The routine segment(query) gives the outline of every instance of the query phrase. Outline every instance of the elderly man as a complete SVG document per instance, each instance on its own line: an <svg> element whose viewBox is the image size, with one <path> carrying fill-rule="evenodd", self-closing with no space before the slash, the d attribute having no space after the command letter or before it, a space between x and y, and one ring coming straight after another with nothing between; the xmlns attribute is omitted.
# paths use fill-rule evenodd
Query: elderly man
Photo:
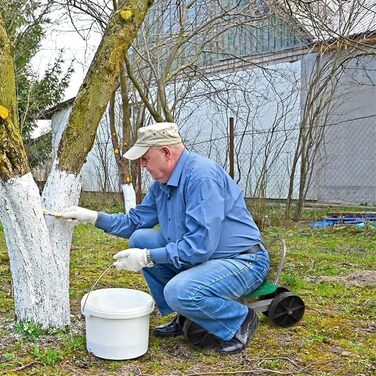
<svg viewBox="0 0 376 376"><path fill-rule="evenodd" d="M77 207L66 208L62 213L65 218L93 224L106 232L129 239L129 249L120 252L114 256L117 268L134 271L142 271L162 316L176 311L177 315L171 322L155 328L153 333L158 336L174 336L182 334L182 322L187 318L202 327L215 339L216 350L225 354L238 352L245 349L258 325L258 317L254 311L236 300L240 297L253 291L265 280L269 267L269 256L263 245L260 232L246 207L242 192L227 173L213 161L186 150L180 137L177 125L173 123L159 123L139 129L137 142L123 157L133 160L140 159L141 166L150 173L154 180L149 191L140 205L125 214L107 214ZM153 229L158 223L161 229Z"/></svg>

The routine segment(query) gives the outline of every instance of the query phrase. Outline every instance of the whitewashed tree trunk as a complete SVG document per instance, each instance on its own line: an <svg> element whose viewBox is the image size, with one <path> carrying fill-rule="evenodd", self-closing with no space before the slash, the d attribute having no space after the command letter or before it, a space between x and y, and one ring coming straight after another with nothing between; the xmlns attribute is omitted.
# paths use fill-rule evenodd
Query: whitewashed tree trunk
<svg viewBox="0 0 376 376"><path fill-rule="evenodd" d="M43 327L62 327L69 324L69 306L63 296L59 282L59 262L51 246L48 231L42 211L41 200L37 186L30 172L20 177L13 178L5 182L0 179L0 218L4 228L6 241L9 253L13 284L16 316L21 320L38 323Z"/></svg>
<svg viewBox="0 0 376 376"><path fill-rule="evenodd" d="M62 302L67 309L67 317L65 321L69 321L70 314L69 307L69 282L70 260L70 253L72 238L72 234L74 225L61 219L50 216L46 216L45 220L48 228L50 242L55 258L57 264L59 279L61 298ZM53 213L58 213L64 208L74 205L78 205L81 188L81 175L76 176L57 169L57 161L55 161L43 192L42 198L43 208Z"/></svg>
<svg viewBox="0 0 376 376"><path fill-rule="evenodd" d="M136 196L134 188L132 183L128 183L130 184L122 184L122 188L124 199L125 208L125 212L128 213L130 209L136 207Z"/></svg>
<svg viewBox="0 0 376 376"><path fill-rule="evenodd" d="M37 323L44 327L64 327L70 323L69 298L69 258L72 235L72 224L53 217L44 218L39 192L30 172L20 130L18 126L13 56L13 50L2 21L0 12L0 181L0 219L4 228L10 259L15 301L15 313L19 320ZM151 4L150 0L128 0L112 17L83 84L77 97L66 129L59 146L58 156L44 191L43 204L50 212L58 212L65 207L78 204L81 186L80 171L94 142L96 130L109 100L115 88L115 83L124 54L131 44Z"/></svg>

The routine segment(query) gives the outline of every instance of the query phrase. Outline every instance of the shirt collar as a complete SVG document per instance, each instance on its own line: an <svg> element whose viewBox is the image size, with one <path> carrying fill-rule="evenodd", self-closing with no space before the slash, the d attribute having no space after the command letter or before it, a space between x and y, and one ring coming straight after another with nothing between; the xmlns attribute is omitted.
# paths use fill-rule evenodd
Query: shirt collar
<svg viewBox="0 0 376 376"><path fill-rule="evenodd" d="M189 156L189 152L186 150L184 150L179 159L174 169L172 174L169 179L166 185L168 186L172 186L177 187L184 168L186 162Z"/></svg>

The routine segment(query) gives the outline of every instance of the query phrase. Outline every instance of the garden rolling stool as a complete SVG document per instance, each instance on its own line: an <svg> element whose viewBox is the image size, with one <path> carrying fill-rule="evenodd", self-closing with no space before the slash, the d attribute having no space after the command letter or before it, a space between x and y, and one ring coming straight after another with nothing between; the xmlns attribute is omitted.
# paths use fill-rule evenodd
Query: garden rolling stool
<svg viewBox="0 0 376 376"><path fill-rule="evenodd" d="M281 327L289 327L294 325L302 319L305 311L305 306L303 300L298 296L291 293L288 288L278 285L280 276L284 266L286 255L286 244L284 240L280 238L274 238L269 244L267 248L270 256L271 264L269 275L267 280L260 286L250 294L241 297L241 301L257 312L261 312L272 320L273 323ZM281 245L278 251L277 244Z"/></svg>
<svg viewBox="0 0 376 376"><path fill-rule="evenodd" d="M289 327L294 325L302 319L305 311L305 306L303 300L298 296L291 293L288 288L278 285L280 276L284 266L286 255L286 244L284 240L280 238L274 238L269 244L267 248L269 253L271 266L268 277L256 290L249 294L242 296L239 300L257 312L261 312L270 319L278 326L283 327ZM187 341L196 346L203 348L210 348L215 346L216 338L200 326L187 318L183 324L183 332Z"/></svg>

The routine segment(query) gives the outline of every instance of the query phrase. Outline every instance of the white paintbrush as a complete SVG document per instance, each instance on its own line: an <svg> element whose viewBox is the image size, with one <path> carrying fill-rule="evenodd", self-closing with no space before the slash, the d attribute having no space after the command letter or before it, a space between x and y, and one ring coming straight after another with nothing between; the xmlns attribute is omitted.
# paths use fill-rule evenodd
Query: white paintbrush
<svg viewBox="0 0 376 376"><path fill-rule="evenodd" d="M45 209L43 209L43 215L47 215L52 216L56 218L63 218L63 216L61 212L51 212Z"/></svg>

